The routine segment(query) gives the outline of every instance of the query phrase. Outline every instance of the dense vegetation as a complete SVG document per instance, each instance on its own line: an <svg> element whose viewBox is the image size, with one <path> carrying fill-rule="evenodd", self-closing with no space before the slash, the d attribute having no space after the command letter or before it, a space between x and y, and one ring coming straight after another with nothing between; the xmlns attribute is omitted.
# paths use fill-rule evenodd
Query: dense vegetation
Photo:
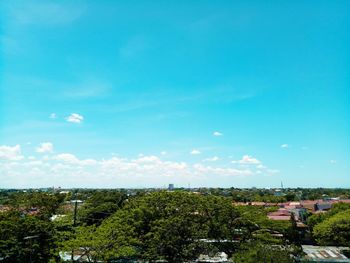
<svg viewBox="0 0 350 263"><path fill-rule="evenodd" d="M81 190L64 194L54 193L13 191L0 194L2 204L11 209L0 213L0 262L61 262L60 252L69 256L72 252L82 255L88 262L110 262L117 259L142 259L146 261L166 260L168 262L188 262L196 259L202 254L211 256L223 251L235 262L294 262L295 257L299 256L301 239L293 217L288 221L271 221L265 215L278 207L233 206L231 202L237 198L237 191L242 195L248 190L229 189L203 189L194 193L187 191L135 191L131 194L125 190ZM350 204L337 204L328 213L310 216L308 222L315 244L345 246L350 246ZM251 195L270 197L264 192L253 189ZM74 212L76 198L85 201ZM54 220L50 220L51 215L62 215Z"/></svg>

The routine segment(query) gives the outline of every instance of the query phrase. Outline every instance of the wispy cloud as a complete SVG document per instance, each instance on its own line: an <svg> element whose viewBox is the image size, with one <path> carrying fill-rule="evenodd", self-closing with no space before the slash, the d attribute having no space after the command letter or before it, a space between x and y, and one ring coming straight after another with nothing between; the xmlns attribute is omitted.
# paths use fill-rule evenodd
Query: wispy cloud
<svg viewBox="0 0 350 263"><path fill-rule="evenodd" d="M241 160L236 161L232 161L232 163L236 163L246 165L261 165L261 162L257 159L249 155L244 155Z"/></svg>
<svg viewBox="0 0 350 263"><path fill-rule="evenodd" d="M213 136L222 136L224 135L220 132L218 131L214 131L216 132L213 132Z"/></svg>
<svg viewBox="0 0 350 263"><path fill-rule="evenodd" d="M220 158L216 156L212 156L214 157L207 158L202 161L210 162L214 162L219 160Z"/></svg>
<svg viewBox="0 0 350 263"><path fill-rule="evenodd" d="M149 183L154 186L171 182L177 182L181 184L185 181L190 182L202 182L208 180L216 180L218 176L223 178L232 177L244 178L248 176L274 175L279 172L278 170L270 169L263 165L256 159L247 155L242 158L244 164L257 164L248 166L238 162L238 165L226 164L221 164L215 161L220 159L216 156L207 159L213 163L207 164L199 162L195 163L171 160L164 160L159 156L141 154L135 158L116 156L101 159L91 158L86 158L82 159L72 153L66 152L35 157L29 152L27 159L22 156L19 145L14 146L0 146L0 180L6 179L4 183L12 187L21 185L24 181L26 184L35 182L36 185L50 185L54 184L61 185L68 185L72 183L82 186L96 186L96 183L102 187L110 186L110 182L122 182L129 186L134 186L136 181L144 184ZM49 153L53 151L53 146L49 143L42 143L36 150L41 153ZM19 183L14 182L11 178L16 178ZM198 154L199 150L193 150Z"/></svg>
<svg viewBox="0 0 350 263"><path fill-rule="evenodd" d="M65 84L61 84L59 85L64 87L63 96L69 98L73 99L96 98L108 96L112 88L110 84L108 82L95 78L87 78L89 79L79 82L70 84L70 83Z"/></svg>
<svg viewBox="0 0 350 263"><path fill-rule="evenodd" d="M289 145L287 144L283 144L279 147L284 148L289 148Z"/></svg>
<svg viewBox="0 0 350 263"><path fill-rule="evenodd" d="M56 113L51 113L49 116L50 119L56 119L57 117Z"/></svg>
<svg viewBox="0 0 350 263"><path fill-rule="evenodd" d="M135 180L144 182L149 181L160 183L165 183L174 180L180 182L183 180L197 180L200 178L209 178L213 176L220 176L225 177L229 176L236 177L243 177L255 175L254 171L246 168L220 167L215 167L197 163L192 165L185 162L173 161L165 161L156 156L143 156L133 159L114 157L100 160L96 159L80 159L76 155L69 153L62 153L52 156L48 156L37 159L32 158L19 162L9 161L0 166L0 176L21 178L21 182L34 178L41 182L51 182L56 179L59 183L67 184L73 180L75 183L80 182L79 185L93 179L101 185L109 183L116 180L127 181L130 185L135 184ZM52 181L48 181L49 177Z"/></svg>
<svg viewBox="0 0 350 263"><path fill-rule="evenodd" d="M43 142L45 143L41 143L39 147L36 148L36 152L41 153L52 153L53 151L53 144L50 142Z"/></svg>
<svg viewBox="0 0 350 263"><path fill-rule="evenodd" d="M196 149L194 149L189 153L192 155L198 155L202 153L198 150Z"/></svg>
<svg viewBox="0 0 350 263"><path fill-rule="evenodd" d="M69 122L76 123L81 123L84 119L85 118L81 115L76 113L73 113L67 117L66 116L66 120Z"/></svg>
<svg viewBox="0 0 350 263"><path fill-rule="evenodd" d="M222 167L217 167L205 166L201 164L195 164L194 167L196 172L202 174L218 175L223 176L249 176L254 174L251 170L247 169L226 168Z"/></svg>
<svg viewBox="0 0 350 263"><path fill-rule="evenodd" d="M23 157L21 154L21 149L20 145L10 146L2 145L4 146L0 146L0 160L4 160L17 161L23 159Z"/></svg>

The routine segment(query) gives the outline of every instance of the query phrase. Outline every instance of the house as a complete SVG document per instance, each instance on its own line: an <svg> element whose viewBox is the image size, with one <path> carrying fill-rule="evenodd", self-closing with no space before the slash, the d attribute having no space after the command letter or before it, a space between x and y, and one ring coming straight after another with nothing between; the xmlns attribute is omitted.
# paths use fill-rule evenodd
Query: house
<svg viewBox="0 0 350 263"><path fill-rule="evenodd" d="M339 203L350 203L350 201L349 199L345 199L331 198L333 199L325 200L320 199L318 200L304 200L300 202L302 206L303 207L307 209L309 211L314 213L318 211L327 211L331 209L334 204Z"/></svg>
<svg viewBox="0 0 350 263"><path fill-rule="evenodd" d="M315 210L318 211L327 211L331 209L332 207L332 203L328 202L319 202L321 203L316 203L315 206Z"/></svg>
<svg viewBox="0 0 350 263"><path fill-rule="evenodd" d="M272 220L290 220L292 213L286 209L284 208L279 208L277 211L268 213L267 217ZM295 213L294 215L295 219L297 220Z"/></svg>

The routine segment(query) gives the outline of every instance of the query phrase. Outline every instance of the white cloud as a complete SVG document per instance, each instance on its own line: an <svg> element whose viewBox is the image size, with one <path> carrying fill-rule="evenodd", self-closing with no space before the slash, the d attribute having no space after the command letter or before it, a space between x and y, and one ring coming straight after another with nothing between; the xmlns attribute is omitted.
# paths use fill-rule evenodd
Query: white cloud
<svg viewBox="0 0 350 263"><path fill-rule="evenodd" d="M196 149L194 149L189 153L192 155L198 155L202 153L198 150Z"/></svg>
<svg viewBox="0 0 350 263"><path fill-rule="evenodd" d="M12 161L1 163L0 168L0 175L3 185L10 187L44 187L48 185L54 185L66 187L72 186L77 187L158 187L166 184L172 182L182 185L189 183L201 185L206 184L211 181L218 183L228 180L229 177L236 178L238 177L243 178L249 176L260 176L258 171L249 168L239 168L214 166L209 166L197 163L189 166L186 162L166 161L153 158L147 158L148 162L141 162L137 159L133 160L113 157L105 160L101 160L89 159L81 160L74 155L68 153L59 155L55 158L36 160L28 160L17 162ZM261 175L266 175L266 172L262 172Z"/></svg>
<svg viewBox="0 0 350 263"><path fill-rule="evenodd" d="M166 151L162 151L160 154L164 156L165 155L168 153Z"/></svg>
<svg viewBox="0 0 350 263"><path fill-rule="evenodd" d="M262 163L258 160L259 159L253 158L254 157L248 155L244 155L241 160L238 161L239 164L251 164L258 165ZM237 163L237 161L235 162L234 160L233 163Z"/></svg>
<svg viewBox="0 0 350 263"><path fill-rule="evenodd" d="M24 158L21 154L21 149L20 145L16 145L12 147L3 145L4 146L0 146L0 160L8 160L15 161L20 160Z"/></svg>
<svg viewBox="0 0 350 263"><path fill-rule="evenodd" d="M220 132L217 131L213 132L213 136L220 136L224 135Z"/></svg>
<svg viewBox="0 0 350 263"><path fill-rule="evenodd" d="M27 187L37 185L43 186L48 185L87 187L155 187L172 182L180 185L189 183L201 185L210 182L219 183L238 177L243 178L247 176L261 176L272 175L278 172L264 166L256 159L248 155L243 156L241 160L236 162L238 167L231 164L222 165L214 161L220 159L216 156L207 159L213 163L189 163L181 161L165 161L160 157L153 155L142 155L135 158L126 158L113 156L106 159L92 159L94 158L81 159L77 156L71 153L63 153L52 155L47 155L35 158L31 155L20 162L15 162L21 158L19 146L10 147L8 146L0 146L1 158L6 160L0 163L0 178L3 184L12 187ZM257 164L251 166L241 165L242 164ZM4 159L4 148L7 153Z"/></svg>
<svg viewBox="0 0 350 263"><path fill-rule="evenodd" d="M283 144L279 147L284 148L289 148L289 145L287 144Z"/></svg>
<svg viewBox="0 0 350 263"><path fill-rule="evenodd" d="M56 119L57 117L56 113L51 113L49 116L50 119Z"/></svg>
<svg viewBox="0 0 350 263"><path fill-rule="evenodd" d="M142 156L135 160L136 163L151 163L149 162L153 163L151 162L155 163L159 163L160 161L160 159L156 156Z"/></svg>
<svg viewBox="0 0 350 263"><path fill-rule="evenodd" d="M98 162L98 165L101 170L99 171L105 174L123 175L136 177L140 176L144 178L149 176L156 177L161 180L160 176L161 177L176 176L183 176L189 173L187 164L183 162L163 161L156 156L142 156L137 159L131 160L114 157L109 159Z"/></svg>
<svg viewBox="0 0 350 263"><path fill-rule="evenodd" d="M85 166L89 166L98 164L98 162L96 160L92 159L86 159L84 160L79 160L79 164Z"/></svg>
<svg viewBox="0 0 350 263"><path fill-rule="evenodd" d="M59 154L53 157L53 159L64 162L71 163L78 163L79 161L79 160L75 155L68 153L61 153L63 154Z"/></svg>
<svg viewBox="0 0 350 263"><path fill-rule="evenodd" d="M36 148L36 152L41 153L52 153L53 151L53 144L50 142L43 142L45 143L41 143L39 147Z"/></svg>
<svg viewBox="0 0 350 263"><path fill-rule="evenodd" d="M76 113L73 113L70 115L65 119L69 122L76 123L81 123L84 119L84 117L83 116Z"/></svg>
<svg viewBox="0 0 350 263"><path fill-rule="evenodd" d="M257 165L258 166L255 168L260 169L262 170L267 168L267 167L261 164Z"/></svg>
<svg viewBox="0 0 350 263"><path fill-rule="evenodd" d="M66 163L71 164L82 166L89 166L98 164L98 162L96 160L92 159L86 159L82 160L78 159L75 155L68 153L61 153L63 154L59 154L53 157L54 160Z"/></svg>
<svg viewBox="0 0 350 263"><path fill-rule="evenodd" d="M253 172L250 170L246 169L242 170L243 169L227 168L217 167L205 166L200 164L196 164L192 167L194 167L196 173L202 175L208 174L211 175L230 176L246 176L253 175Z"/></svg>
<svg viewBox="0 0 350 263"><path fill-rule="evenodd" d="M215 156L209 158L207 158L202 161L205 161L214 162L219 160L219 157Z"/></svg>
<svg viewBox="0 0 350 263"><path fill-rule="evenodd" d="M335 160L330 160L331 165L332 164L336 164L338 162Z"/></svg>

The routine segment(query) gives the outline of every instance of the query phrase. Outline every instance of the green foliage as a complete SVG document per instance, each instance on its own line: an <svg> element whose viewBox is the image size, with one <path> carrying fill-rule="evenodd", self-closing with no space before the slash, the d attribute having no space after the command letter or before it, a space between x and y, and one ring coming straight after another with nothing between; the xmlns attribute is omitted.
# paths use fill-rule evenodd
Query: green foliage
<svg viewBox="0 0 350 263"><path fill-rule="evenodd" d="M20 212L13 211L0 214L0 258L3 258L2 262L31 262L47 262L51 256L51 248L54 247L53 240L53 233L54 229L52 224L49 221L45 221L37 217L29 216L21 216Z"/></svg>
<svg viewBox="0 0 350 263"><path fill-rule="evenodd" d="M329 224L330 223L322 223L326 221L327 221L335 216L339 213L345 212L346 211L350 211L350 204L348 203L343 203L341 202L334 205L333 206L328 212L319 214L315 214L309 217L308 218L307 223L309 227L313 237L319 244L330 244L329 240L326 242L324 242L324 239L320 237L321 233L318 232L320 228L324 230L324 227L317 227L315 230L315 227L321 225L321 226L325 226ZM329 222L333 222L334 219L333 219ZM331 232L333 231L328 230Z"/></svg>
<svg viewBox="0 0 350 263"><path fill-rule="evenodd" d="M316 241L321 245L347 246L350 246L350 209L340 212L339 212L329 217L320 223L316 225L313 229L313 235Z"/></svg>
<svg viewBox="0 0 350 263"><path fill-rule="evenodd" d="M290 242L294 244L300 244L300 237L299 232L297 228L297 222L296 222L294 214L292 212L290 219L290 226L287 231L287 237Z"/></svg>
<svg viewBox="0 0 350 263"><path fill-rule="evenodd" d="M285 235L290 227L290 222L286 221L277 221L271 220L267 217L267 213L270 212L274 211L278 209L277 207L268 207L268 208L257 206L237 206L237 210L238 210L245 225L248 226L250 222L255 228L254 227L250 230L261 229L269 229L270 231L277 232Z"/></svg>
<svg viewBox="0 0 350 263"><path fill-rule="evenodd" d="M79 213L78 217L79 219L79 223L85 225L97 225L101 224L103 220L111 215L115 212L122 207L123 203L127 197L125 193L113 191L99 191L92 194L86 201L83 207L79 209Z"/></svg>
<svg viewBox="0 0 350 263"><path fill-rule="evenodd" d="M132 256L136 253L135 249L136 241L133 228L127 224L127 222L123 220L123 214L119 213L112 218L105 221L101 226L97 227L95 225L87 226L80 226L74 229L74 234L71 238L61 243L60 249L63 251L67 251L71 253L70 251L78 252L87 258L91 262L95 262L99 260L107 261L114 258Z"/></svg>
<svg viewBox="0 0 350 263"><path fill-rule="evenodd" d="M275 197L270 189L239 189L203 188L194 193L178 189L174 192L142 190L131 192L131 196L127 196L125 191L109 190L80 190L74 196L36 192L21 193L17 191L1 194L3 202L13 207L15 211L0 213L0 258L5 258L3 262L28 262L31 256L33 262L59 261L58 253L64 251L69 253L73 251L83 253L90 262L107 262L118 259L133 258L151 261L164 260L171 262L182 262L194 260L201 254L214 254L221 251L234 256L235 262L293 262L289 255L300 253L292 244L299 244L299 237L295 220L285 221L275 221L267 218L267 212L275 211L279 207L233 206L232 199L251 201L277 201L295 199L302 194L300 189L290 189L285 191L286 195L282 197ZM316 239L320 244L349 245L349 218L350 204L339 203L335 205L328 213L310 216L308 222ZM78 227L73 227L73 213L69 204L62 204L72 198L84 200L84 205L78 208ZM52 222L48 218L56 213L67 215ZM39 213L32 216L25 216L31 208L37 208ZM321 189L305 191L309 194L320 195ZM329 193L347 193L346 191L330 190Z"/></svg>
<svg viewBox="0 0 350 263"><path fill-rule="evenodd" d="M47 219L53 215L59 207L63 201L66 196L58 193L54 194L50 194L42 192L33 192L25 193L21 192L21 193L12 194L10 198L9 203L14 208L22 210L30 210L33 208L37 209L39 213L39 216L43 218L43 219Z"/></svg>
<svg viewBox="0 0 350 263"><path fill-rule="evenodd" d="M100 226L89 226L77 228L74 237L63 243L66 250L79 249L84 251L91 259L110 260L121 257L131 257L136 256L150 260L166 260L170 262L180 262L195 259L199 254L210 251L220 251L226 248L231 253L233 248L232 241L242 236L242 232L237 232L237 227L243 228L242 223L237 220L240 216L227 197L205 196L177 191L175 192L157 192L137 197L128 201L124 207L118 210L115 214L104 220ZM220 241L228 239L229 247ZM210 240L215 242L206 242Z"/></svg>
<svg viewBox="0 0 350 263"><path fill-rule="evenodd" d="M307 225L308 225L311 231L312 231L315 226L320 223L324 221L327 217L327 215L323 213L319 214L314 214L308 217L307 221Z"/></svg>
<svg viewBox="0 0 350 263"><path fill-rule="evenodd" d="M218 240L227 238L234 239L234 219L238 216L229 199L212 196L205 196L182 192L157 192L132 201L125 207L129 214L135 219L134 223L136 232L139 238L141 251L143 257L153 260L158 259L165 259L171 262L176 262L194 259L209 246L200 241L202 239L211 239Z"/></svg>
<svg viewBox="0 0 350 263"><path fill-rule="evenodd" d="M295 262L291 254L296 253L290 248L278 245L272 246L274 245L268 245L260 243L253 244L245 245L245 249L242 248L240 252L236 253L234 256L234 263L254 263L259 262L280 263L291 263Z"/></svg>
<svg viewBox="0 0 350 263"><path fill-rule="evenodd" d="M340 212L342 212L346 210L350 209L350 203L346 203L341 202L334 204L330 210L325 214L329 217L332 216Z"/></svg>

